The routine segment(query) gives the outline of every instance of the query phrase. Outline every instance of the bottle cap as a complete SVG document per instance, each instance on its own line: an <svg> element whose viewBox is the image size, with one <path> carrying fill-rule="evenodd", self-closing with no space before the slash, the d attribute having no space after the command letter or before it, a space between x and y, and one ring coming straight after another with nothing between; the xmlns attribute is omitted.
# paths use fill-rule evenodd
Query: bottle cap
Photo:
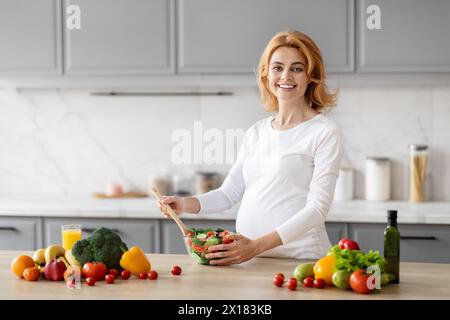
<svg viewBox="0 0 450 320"><path fill-rule="evenodd" d="M397 210L388 210L387 213L387 217L390 219L396 219L397 217Z"/></svg>

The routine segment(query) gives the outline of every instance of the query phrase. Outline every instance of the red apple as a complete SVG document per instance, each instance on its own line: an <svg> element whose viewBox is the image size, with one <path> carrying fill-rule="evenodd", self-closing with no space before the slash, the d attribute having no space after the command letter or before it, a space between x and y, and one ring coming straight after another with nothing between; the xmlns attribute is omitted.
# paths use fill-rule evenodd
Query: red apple
<svg viewBox="0 0 450 320"><path fill-rule="evenodd" d="M44 275L47 280L58 281L64 280L64 271L66 270L66 266L63 261L54 260L50 260L45 266L44 273Z"/></svg>

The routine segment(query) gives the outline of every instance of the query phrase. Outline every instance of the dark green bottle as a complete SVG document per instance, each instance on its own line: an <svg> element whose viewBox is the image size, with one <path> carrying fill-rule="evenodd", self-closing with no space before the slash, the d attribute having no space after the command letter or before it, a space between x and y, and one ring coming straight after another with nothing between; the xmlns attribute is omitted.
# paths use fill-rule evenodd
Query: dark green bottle
<svg viewBox="0 0 450 320"><path fill-rule="evenodd" d="M397 210L388 210L387 215L388 220L388 224L384 232L384 256L387 262L386 272L394 275L394 279L389 283L399 283L399 273L400 251L400 234L399 230L397 226Z"/></svg>

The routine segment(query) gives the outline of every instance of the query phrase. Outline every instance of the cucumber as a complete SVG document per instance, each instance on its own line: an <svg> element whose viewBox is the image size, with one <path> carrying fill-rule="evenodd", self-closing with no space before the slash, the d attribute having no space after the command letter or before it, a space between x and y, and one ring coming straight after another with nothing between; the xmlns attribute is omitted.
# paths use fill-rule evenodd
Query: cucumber
<svg viewBox="0 0 450 320"><path fill-rule="evenodd" d="M215 237L212 237L207 240L205 244L209 246L217 245L221 243L221 239L219 237L213 236Z"/></svg>
<svg viewBox="0 0 450 320"><path fill-rule="evenodd" d="M206 242L203 240L201 240L196 238L192 238L191 240L193 244L198 245L202 245Z"/></svg>

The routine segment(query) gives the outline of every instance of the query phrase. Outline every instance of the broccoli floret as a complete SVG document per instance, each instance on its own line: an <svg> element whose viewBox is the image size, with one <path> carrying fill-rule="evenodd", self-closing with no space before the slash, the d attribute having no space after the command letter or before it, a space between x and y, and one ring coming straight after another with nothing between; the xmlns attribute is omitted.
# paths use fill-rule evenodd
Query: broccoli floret
<svg viewBox="0 0 450 320"><path fill-rule="evenodd" d="M87 239L83 239L76 242L71 250L72 254L78 262L82 265L87 262L93 261L94 256L93 253L90 243Z"/></svg>
<svg viewBox="0 0 450 320"><path fill-rule="evenodd" d="M84 242L73 248L72 252L76 259L82 264L90 261L97 262L103 262L109 269L111 268L120 269L120 259L123 253L128 250L127 246L116 233L104 227L100 227L91 234L91 236L83 240ZM78 241L77 244L82 241ZM77 250L73 250L77 247ZM89 257L89 260L85 259Z"/></svg>

